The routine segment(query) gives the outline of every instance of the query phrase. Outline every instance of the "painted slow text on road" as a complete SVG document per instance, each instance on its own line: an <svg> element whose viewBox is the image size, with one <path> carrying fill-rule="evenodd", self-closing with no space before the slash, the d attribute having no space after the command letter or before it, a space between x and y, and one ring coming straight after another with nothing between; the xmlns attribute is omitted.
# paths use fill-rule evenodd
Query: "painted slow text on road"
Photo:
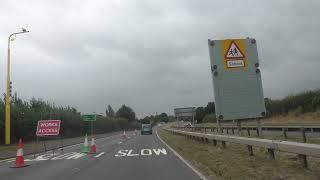
<svg viewBox="0 0 320 180"><path fill-rule="evenodd" d="M116 157L123 157L128 156L126 157L143 156L147 156L158 155L156 156L163 155L167 155L167 153L166 149L162 148L163 149L142 149L139 151L135 151L131 149L129 150L119 150L115 156Z"/></svg>

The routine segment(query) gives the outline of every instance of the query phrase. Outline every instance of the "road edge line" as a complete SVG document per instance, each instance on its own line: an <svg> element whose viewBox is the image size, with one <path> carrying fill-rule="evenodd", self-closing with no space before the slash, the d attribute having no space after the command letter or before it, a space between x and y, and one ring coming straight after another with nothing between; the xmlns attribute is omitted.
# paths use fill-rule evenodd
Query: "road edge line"
<svg viewBox="0 0 320 180"><path fill-rule="evenodd" d="M169 150L173 152L175 156L176 156L191 169L192 169L201 179L206 180L208 179L198 170L193 166L179 154L171 147L158 135L157 131L156 129L156 134L159 140L168 147Z"/></svg>

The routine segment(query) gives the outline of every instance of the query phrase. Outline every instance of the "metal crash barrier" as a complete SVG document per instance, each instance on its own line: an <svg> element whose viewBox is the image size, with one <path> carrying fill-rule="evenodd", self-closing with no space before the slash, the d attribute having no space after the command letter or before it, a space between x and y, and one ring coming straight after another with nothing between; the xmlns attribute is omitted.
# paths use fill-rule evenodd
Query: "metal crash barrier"
<svg viewBox="0 0 320 180"><path fill-rule="evenodd" d="M212 141L214 146L216 146L217 142L221 142L222 148L226 148L226 142L247 145L250 157L253 153L252 146L265 148L268 150L269 158L271 159L275 159L274 151L293 153L298 154L298 157L304 168L308 168L307 156L320 157L320 145L314 144L294 142L275 140L264 139L258 138L253 138L234 136L229 135L209 134L202 133L196 132L192 132L165 128L165 130L174 134L183 135L187 138L194 139L199 141L206 142Z"/></svg>

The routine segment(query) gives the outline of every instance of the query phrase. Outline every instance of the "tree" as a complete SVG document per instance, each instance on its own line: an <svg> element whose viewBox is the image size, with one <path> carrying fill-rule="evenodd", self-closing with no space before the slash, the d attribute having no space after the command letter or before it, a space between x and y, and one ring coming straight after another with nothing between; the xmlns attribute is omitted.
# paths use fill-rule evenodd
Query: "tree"
<svg viewBox="0 0 320 180"><path fill-rule="evenodd" d="M196 110L195 120L197 120L197 122L201 123L206 114L205 108L203 107L197 107Z"/></svg>
<svg viewBox="0 0 320 180"><path fill-rule="evenodd" d="M216 122L216 119L215 114L206 114L208 115L204 115L206 116L204 117L202 122L205 123L212 123Z"/></svg>
<svg viewBox="0 0 320 180"><path fill-rule="evenodd" d="M119 109L116 114L117 114L118 117L120 117L128 119L129 122L131 122L135 121L136 118L135 113L130 107L123 104Z"/></svg>
<svg viewBox="0 0 320 180"><path fill-rule="evenodd" d="M115 113L112 107L110 106L112 105L108 105L108 106L106 110L106 116L110 117L114 117L115 115Z"/></svg>
<svg viewBox="0 0 320 180"><path fill-rule="evenodd" d="M208 114L215 114L215 103L213 102L208 102L208 103L205 109L207 115Z"/></svg>
<svg viewBox="0 0 320 180"><path fill-rule="evenodd" d="M168 115L165 113L161 113L159 116L160 122L166 122L166 124L169 120Z"/></svg>

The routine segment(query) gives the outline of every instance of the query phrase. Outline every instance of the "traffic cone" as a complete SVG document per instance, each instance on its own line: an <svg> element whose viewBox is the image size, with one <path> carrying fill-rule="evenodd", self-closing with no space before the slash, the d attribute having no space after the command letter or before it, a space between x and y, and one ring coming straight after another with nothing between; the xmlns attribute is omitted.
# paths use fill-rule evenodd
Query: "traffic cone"
<svg viewBox="0 0 320 180"><path fill-rule="evenodd" d="M17 152L16 157L15 163L12 167L11 165L11 168L19 168L29 166L25 164L24 165L23 150L23 145L21 137L19 140Z"/></svg>
<svg viewBox="0 0 320 180"><path fill-rule="evenodd" d="M87 134L85 135L85 139L82 150L82 153L88 153L89 152L89 148Z"/></svg>
<svg viewBox="0 0 320 180"><path fill-rule="evenodd" d="M124 131L122 137L126 139L127 138L125 130Z"/></svg>
<svg viewBox="0 0 320 180"><path fill-rule="evenodd" d="M90 152L88 153L95 154L96 152L96 148L95 141L94 137L92 137L91 142Z"/></svg>

